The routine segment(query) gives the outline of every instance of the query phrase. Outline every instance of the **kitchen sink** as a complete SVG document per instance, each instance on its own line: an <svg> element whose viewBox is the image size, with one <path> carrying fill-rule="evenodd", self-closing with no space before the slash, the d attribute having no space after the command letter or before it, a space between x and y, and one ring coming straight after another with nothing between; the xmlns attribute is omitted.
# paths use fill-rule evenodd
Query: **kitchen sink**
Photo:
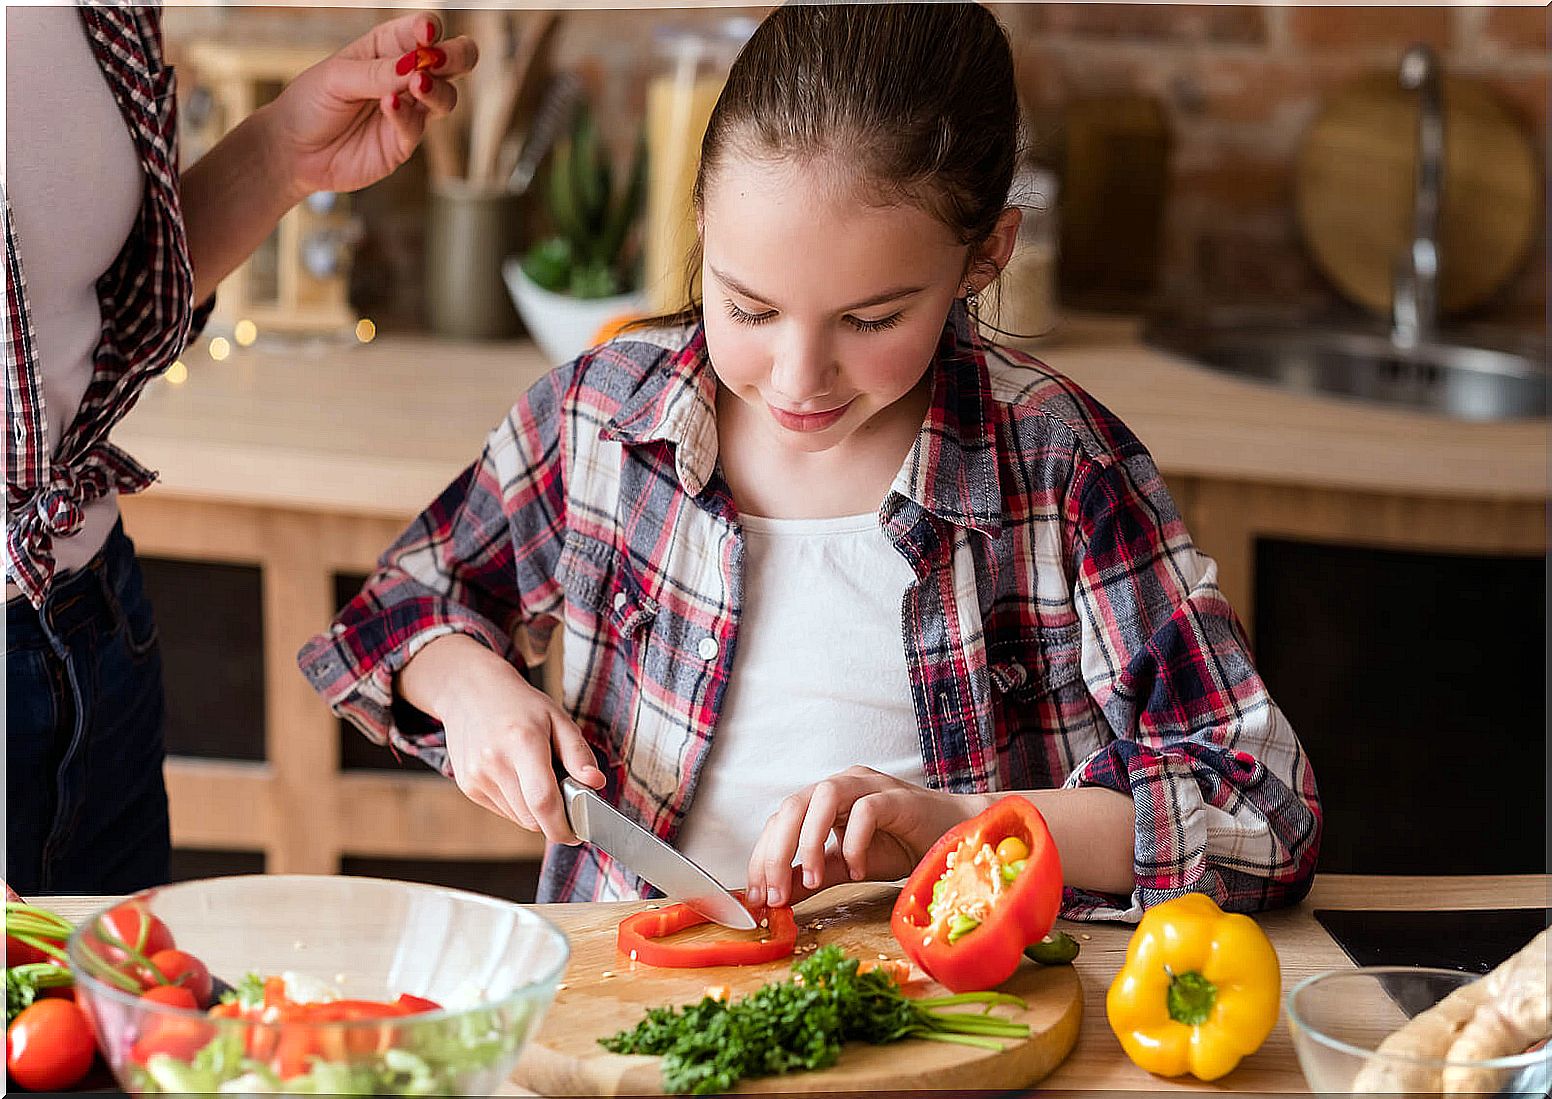
<svg viewBox="0 0 1552 1099"><path fill-rule="evenodd" d="M1429 411L1470 421L1546 417L1548 377L1543 346L1528 340L1425 340L1409 347L1397 343L1389 332L1355 327L1326 327L1292 323L1241 323L1159 324L1145 332L1145 342L1217 370L1303 392L1343 396Z"/></svg>
<svg viewBox="0 0 1552 1099"><path fill-rule="evenodd" d="M1306 317L1219 310L1187 323L1158 323L1145 333L1145 342L1222 371L1300 391L1350 397L1480 421L1547 417L1546 343L1480 329L1461 329L1446 333L1439 328L1438 277L1443 257L1438 245L1445 134L1439 58L1428 46L1419 44L1404 51L1398 76L1402 86L1418 93L1417 149L1411 242L1395 259L1389 326L1363 320L1322 322Z"/></svg>

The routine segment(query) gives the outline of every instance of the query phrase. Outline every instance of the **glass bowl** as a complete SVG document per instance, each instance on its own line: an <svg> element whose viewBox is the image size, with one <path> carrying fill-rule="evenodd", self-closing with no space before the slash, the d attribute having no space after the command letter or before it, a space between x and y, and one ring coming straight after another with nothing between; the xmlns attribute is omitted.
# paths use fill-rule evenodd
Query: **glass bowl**
<svg viewBox="0 0 1552 1099"><path fill-rule="evenodd" d="M1443 1092L1445 1071L1475 1070L1482 1073L1468 1090L1475 1092L1544 1095L1552 1084L1552 1046L1491 1060L1455 1061L1376 1050L1383 1040L1415 1015L1431 1007L1459 988L1481 979L1480 975L1453 970L1416 967L1376 966L1323 972L1296 984L1287 995L1287 1016L1296 1056L1310 1089L1315 1093L1388 1092L1435 1094ZM1370 1075L1359 1081L1359 1074L1368 1068Z"/></svg>
<svg viewBox="0 0 1552 1099"><path fill-rule="evenodd" d="M505 901L438 887L370 878L266 875L206 879L151 889L120 902L132 908L126 923L102 924L107 908L81 923L67 944L70 961L107 1061L121 1085L130 1092L210 1093L223 1090L385 1094L492 1094L505 1084L526 1041L551 1003L571 950L564 934L536 913ZM163 922L181 949L201 960L221 985L243 986L245 976L284 977L291 999L393 1002L402 994L429 999L441 1008L410 1015L350 1017L361 1008L336 1010L346 1021L295 1020L272 1011L249 1019L214 1017L203 1011L151 1002L121 987L124 972L145 974L145 967L103 943L116 925L135 929L111 938L122 944L146 925L141 909ZM106 953L117 963L109 973L97 959Z"/></svg>

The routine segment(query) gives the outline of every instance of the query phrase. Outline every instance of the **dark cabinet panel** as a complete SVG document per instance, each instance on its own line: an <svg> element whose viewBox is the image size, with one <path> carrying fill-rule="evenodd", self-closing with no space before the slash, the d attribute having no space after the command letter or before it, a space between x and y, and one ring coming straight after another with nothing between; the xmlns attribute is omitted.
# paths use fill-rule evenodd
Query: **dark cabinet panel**
<svg viewBox="0 0 1552 1099"><path fill-rule="evenodd" d="M472 891L521 903L533 903L537 894L540 865L537 861L493 860L422 860L398 858L344 856L341 861L341 872L348 875L369 876L419 882Z"/></svg>
<svg viewBox="0 0 1552 1099"><path fill-rule="evenodd" d="M1329 872L1413 874L1543 872L1546 868L1546 576L1543 558L1438 554L1260 539L1255 554L1255 630L1258 666L1311 756L1326 815L1319 869Z"/></svg>
<svg viewBox="0 0 1552 1099"><path fill-rule="evenodd" d="M265 872L266 857L262 851L239 851L175 848L172 853L171 880L176 882L219 876L261 874Z"/></svg>
<svg viewBox="0 0 1552 1099"><path fill-rule="evenodd" d="M170 754L220 759L261 760L265 758L264 668L261 571L256 567L141 557L147 592L155 610L164 665L167 704L166 743Z"/></svg>

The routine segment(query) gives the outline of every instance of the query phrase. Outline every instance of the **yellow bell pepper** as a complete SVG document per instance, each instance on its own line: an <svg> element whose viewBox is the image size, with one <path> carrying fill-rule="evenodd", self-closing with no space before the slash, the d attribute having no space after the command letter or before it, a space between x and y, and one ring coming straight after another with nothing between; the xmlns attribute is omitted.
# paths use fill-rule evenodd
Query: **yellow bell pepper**
<svg viewBox="0 0 1552 1099"><path fill-rule="evenodd" d="M1275 949L1257 924L1244 914L1225 914L1209 896L1193 892L1148 909L1129 941L1125 962L1107 992L1107 1019L1130 1059L1142 1069L1168 1078L1188 1073L1205 1082L1222 1077L1262 1045L1278 1019L1281 981Z"/></svg>

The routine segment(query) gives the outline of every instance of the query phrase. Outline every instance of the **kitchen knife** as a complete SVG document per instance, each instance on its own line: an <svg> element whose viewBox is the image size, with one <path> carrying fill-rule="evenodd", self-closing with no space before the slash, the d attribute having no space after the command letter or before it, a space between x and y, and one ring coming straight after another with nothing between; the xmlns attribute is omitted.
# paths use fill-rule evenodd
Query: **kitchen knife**
<svg viewBox="0 0 1552 1099"><path fill-rule="evenodd" d="M710 920L727 927L742 930L752 930L758 925L744 905L700 866L639 825L628 819L594 792L568 776L559 776L565 811L574 834L597 847L673 899L683 903Z"/></svg>

